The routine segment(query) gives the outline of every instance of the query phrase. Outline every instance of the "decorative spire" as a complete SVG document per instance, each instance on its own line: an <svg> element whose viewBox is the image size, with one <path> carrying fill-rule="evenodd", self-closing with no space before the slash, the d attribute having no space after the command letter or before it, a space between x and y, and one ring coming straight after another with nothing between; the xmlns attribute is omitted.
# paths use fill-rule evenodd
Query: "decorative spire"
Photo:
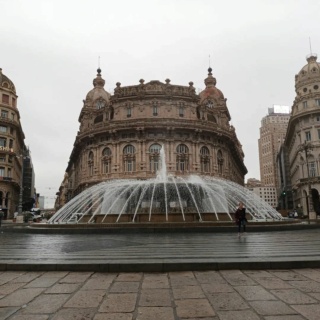
<svg viewBox="0 0 320 320"><path fill-rule="evenodd" d="M216 80L212 75L212 69L210 66L208 69L208 76L204 81L207 87L214 86L216 85Z"/></svg>
<svg viewBox="0 0 320 320"><path fill-rule="evenodd" d="M93 81L94 88L95 87L104 87L105 81L101 76L101 71L100 66L97 70L97 76Z"/></svg>

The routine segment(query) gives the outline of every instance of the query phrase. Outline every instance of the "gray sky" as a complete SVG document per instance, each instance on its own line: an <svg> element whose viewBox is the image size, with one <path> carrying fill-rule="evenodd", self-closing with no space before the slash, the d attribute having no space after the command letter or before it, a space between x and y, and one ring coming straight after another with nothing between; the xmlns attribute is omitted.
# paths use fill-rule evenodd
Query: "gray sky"
<svg viewBox="0 0 320 320"><path fill-rule="evenodd" d="M195 87L203 89L208 67L208 56L211 55L211 66L219 88L225 95L234 126L245 153L245 163L249 172L245 178L260 178L258 151L259 130L261 118L267 114L267 109L275 104L291 106L295 97L294 76L306 63L305 56L310 53L309 36L312 42L312 51L320 53L320 0L231 0L227 1L205 0L125 0L119 1L87 0L0 0L0 28L1 32L0 65L4 72L15 84L19 98L18 103L27 144L30 148L35 169L37 191L46 197L46 207L52 207L54 196L62 180L79 126L78 118L86 93L92 89L92 81L96 74L99 55L103 77L106 81L105 89L112 92L117 81L124 85L136 85L141 77L146 81L171 79L172 84L188 85L188 81L193 81Z"/></svg>

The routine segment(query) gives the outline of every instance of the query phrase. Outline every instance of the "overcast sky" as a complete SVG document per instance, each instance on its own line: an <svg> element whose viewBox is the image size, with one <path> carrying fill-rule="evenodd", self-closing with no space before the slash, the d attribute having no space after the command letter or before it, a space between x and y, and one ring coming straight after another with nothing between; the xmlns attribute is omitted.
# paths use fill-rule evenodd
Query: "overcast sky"
<svg viewBox="0 0 320 320"><path fill-rule="evenodd" d="M19 97L18 102L26 143L30 148L36 175L36 191L46 197L46 207L52 207L55 194L62 180L79 126L78 118L86 93L93 88L92 81L96 74L99 57L106 90L112 93L116 82L121 82L122 86L138 84L141 77L146 81L171 79L172 84L186 85L192 80L196 88L203 89L208 67L210 54L213 73L217 80L217 87L224 93L237 135L243 146L248 173L246 179L251 177L260 178L258 148L260 121L267 114L268 108L276 104L291 106L295 97L294 77L306 63L305 56L310 53L309 36L312 43L312 51L320 53L320 0L245 0L241 1L191 0L124 0L120 1L76 0L0 0L0 28L1 32L0 63L3 73L14 82Z"/></svg>

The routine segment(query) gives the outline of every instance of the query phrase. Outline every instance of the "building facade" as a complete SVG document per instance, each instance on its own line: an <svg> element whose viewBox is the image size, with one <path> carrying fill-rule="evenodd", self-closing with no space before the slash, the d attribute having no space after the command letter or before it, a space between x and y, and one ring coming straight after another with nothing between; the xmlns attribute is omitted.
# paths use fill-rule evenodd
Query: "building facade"
<svg viewBox="0 0 320 320"><path fill-rule="evenodd" d="M247 188L259 197L266 202L275 209L277 208L278 202L277 191L275 187L267 187L259 186L261 187L256 186L254 187L249 187Z"/></svg>
<svg viewBox="0 0 320 320"><path fill-rule="evenodd" d="M295 86L296 96L293 103L292 110L284 145L287 151L290 172L290 176L295 208L302 208L304 215L308 215L311 218L316 218L316 213L320 214L319 194L320 186L320 90L320 65L317 61L317 54L310 54L307 58L307 63L299 72L295 77Z"/></svg>
<svg viewBox="0 0 320 320"><path fill-rule="evenodd" d="M260 174L261 180L262 185L268 187L274 187L278 189L280 185L279 183L277 166L276 162L277 154L281 145L283 142L285 137L290 116L289 112L280 112L280 106L275 106L268 109L268 115L264 117L261 121L260 133L260 137L258 141L259 151ZM286 106L287 110L290 109Z"/></svg>
<svg viewBox="0 0 320 320"><path fill-rule="evenodd" d="M12 218L14 212L18 210L22 181L23 167L25 155L24 135L20 121L20 114L17 105L17 96L15 87L12 81L2 73L2 69L0 67L0 110L1 114L0 119L0 206L4 212L5 218Z"/></svg>
<svg viewBox="0 0 320 320"><path fill-rule="evenodd" d="M195 174L199 175L216 176L231 180L243 185L247 170L243 162L244 156L241 145L237 138L234 127L230 123L230 116L223 93L216 86L216 80L212 75L212 69L210 68L205 82L206 88L198 95L195 90L193 83L189 81L189 86L173 85L168 78L164 83L157 81L151 81L147 83L141 78L138 85L123 87L118 81L113 96L105 90L100 68L93 82L94 87L87 95L79 116L80 127L76 137L64 178L57 195L56 207L58 208L85 189L99 182L110 179L148 179L156 176L160 163L160 148L164 147L168 174L177 176Z"/></svg>

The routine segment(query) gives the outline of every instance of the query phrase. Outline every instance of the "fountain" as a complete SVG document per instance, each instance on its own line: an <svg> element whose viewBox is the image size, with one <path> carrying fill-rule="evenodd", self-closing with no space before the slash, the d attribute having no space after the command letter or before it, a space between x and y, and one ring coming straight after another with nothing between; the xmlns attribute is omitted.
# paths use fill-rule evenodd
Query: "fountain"
<svg viewBox="0 0 320 320"><path fill-rule="evenodd" d="M93 223L142 222L177 222L210 221L230 221L240 201L245 204L248 218L255 220L257 214L265 220L281 220L282 216L268 204L249 190L233 182L214 177L192 175L187 177L183 176L176 177L167 174L164 147L160 151L160 166L156 178L147 180L134 180L127 179L106 181L93 186L85 190L67 203L50 219L47 223Z"/></svg>

